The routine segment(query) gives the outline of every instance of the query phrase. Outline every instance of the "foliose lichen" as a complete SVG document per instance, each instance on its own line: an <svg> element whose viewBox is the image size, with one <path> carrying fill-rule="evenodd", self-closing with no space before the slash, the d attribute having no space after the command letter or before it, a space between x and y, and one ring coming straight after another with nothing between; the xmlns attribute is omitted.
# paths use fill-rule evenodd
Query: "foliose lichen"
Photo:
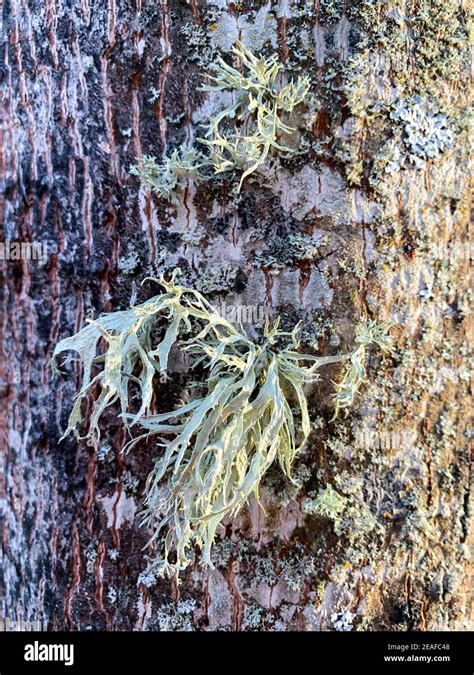
<svg viewBox="0 0 474 675"><path fill-rule="evenodd" d="M305 512L311 515L316 515L326 517L338 523L338 521L342 514L347 503L347 499L338 493L329 483L324 489L322 489L314 499L310 499L305 502L303 508Z"/></svg>
<svg viewBox="0 0 474 675"><path fill-rule="evenodd" d="M424 168L427 161L436 159L453 147L454 139L454 133L445 114L432 109L427 101L419 96L415 96L409 100L399 100L393 106L390 117L403 127L403 141L406 151L407 159L418 169ZM394 163L397 170L401 164L399 156Z"/></svg>

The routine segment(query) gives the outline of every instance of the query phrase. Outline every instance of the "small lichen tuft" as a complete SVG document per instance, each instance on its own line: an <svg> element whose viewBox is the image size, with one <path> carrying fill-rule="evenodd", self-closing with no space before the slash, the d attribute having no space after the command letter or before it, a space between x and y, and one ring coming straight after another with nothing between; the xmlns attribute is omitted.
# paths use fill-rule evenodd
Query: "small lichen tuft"
<svg viewBox="0 0 474 675"><path fill-rule="evenodd" d="M327 485L324 489L321 490L315 499L307 500L303 507L304 512L313 515L326 517L336 522L338 522L344 510L348 500L337 492L331 485Z"/></svg>
<svg viewBox="0 0 474 675"><path fill-rule="evenodd" d="M292 154L292 149L282 144L281 137L291 135L294 129L288 125L287 119L294 109L305 100L310 88L310 79L306 76L301 76L283 86L277 86L276 79L283 67L276 55L260 60L237 39L232 51L245 72L227 64L221 57L212 67L211 84L203 87L203 91L216 92L230 91L233 95L232 104L211 118L202 137L197 140L208 154L187 146L175 150L159 164L154 157L146 156L139 159L136 167L132 167L131 172L138 176L143 184L151 188L159 197L174 200L183 185L183 179L191 175L198 181L209 177L203 170L207 167L217 174L236 170L240 172L239 190L247 177L261 168L272 153Z"/></svg>

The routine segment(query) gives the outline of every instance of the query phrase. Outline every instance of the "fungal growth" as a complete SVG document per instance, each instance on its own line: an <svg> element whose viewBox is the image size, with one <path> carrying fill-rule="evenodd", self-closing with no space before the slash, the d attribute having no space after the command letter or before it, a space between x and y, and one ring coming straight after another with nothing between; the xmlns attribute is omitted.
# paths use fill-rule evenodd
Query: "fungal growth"
<svg viewBox="0 0 474 675"><path fill-rule="evenodd" d="M293 150L284 144L284 138L296 130L289 125L288 118L295 108L305 100L310 87L310 79L306 76L301 76L285 85L277 85L277 79L283 67L276 55L260 60L238 40L232 50L242 68L242 72L219 58L210 75L211 84L203 87L204 92L231 92L232 98L231 103L210 119L202 137L198 139L203 150L184 146L167 157L159 165L154 157L146 156L138 160L137 166L131 168L131 172L138 176L143 184L151 188L158 196L173 200L182 185L181 179L191 175L198 181L207 178L204 170L207 166L216 174L232 171L240 172L239 190L247 177L261 168L271 153L290 154Z"/></svg>
<svg viewBox="0 0 474 675"><path fill-rule="evenodd" d="M278 461L283 472L292 482L291 470L295 457L310 435L311 426L304 386L318 381L318 369L324 365L347 361L357 370L357 378L344 377L343 391L354 387L352 398L362 382L365 360L360 353L373 341L385 348L388 343L382 338L383 328L370 324L358 333L356 349L348 354L323 357L298 352L297 326L290 333L279 330L277 321L273 327L266 325L261 342L257 344L223 318L198 291L175 284L176 272L169 281L159 278L164 292L140 305L106 315L91 322L75 335L61 341L55 348L53 362L64 352L72 350L78 354L83 368L83 381L70 417L66 433L73 432L78 436L78 426L82 421L82 404L94 385L100 384L100 394L93 403L87 436L97 444L100 435L99 420L106 407L120 402L122 418L129 431L137 424L141 432L124 447L128 452L139 442L151 443L154 449L161 449L147 481L143 521L152 531L150 543L158 538L163 528L167 528L162 555L155 562L156 575L176 575L191 562L190 552L194 544L203 551L203 564L211 565L210 553L217 529L225 517L236 515L252 495L258 499L260 482L273 462ZM181 349L189 356L191 368L206 374L192 386L189 401L176 409L153 415L152 400L155 376L166 374L171 348ZM138 388L140 403L138 410L133 410L132 399ZM338 407L349 403L349 395L342 402L335 396ZM98 354L102 341L106 351Z"/></svg>

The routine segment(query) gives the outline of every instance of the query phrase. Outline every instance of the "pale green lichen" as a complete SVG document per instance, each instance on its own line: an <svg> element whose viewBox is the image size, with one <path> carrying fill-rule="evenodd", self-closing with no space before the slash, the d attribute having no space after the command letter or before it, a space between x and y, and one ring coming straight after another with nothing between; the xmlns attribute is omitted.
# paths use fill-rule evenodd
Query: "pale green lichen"
<svg viewBox="0 0 474 675"><path fill-rule="evenodd" d="M385 348L382 332L373 323L357 333L357 348L348 354L322 357L298 353L297 327L290 333L266 326L262 343L256 344L220 315L198 291L175 284L175 273L170 281L158 280L166 292L127 310L111 313L91 322L76 335L62 340L54 349L53 364L61 353L72 350L77 352L83 365L83 382L71 414L66 432L78 433L77 427L82 421L82 403L94 385L99 384L101 389L98 399L93 402L88 435L97 446L100 435L98 423L105 409L119 401L126 426L138 424L145 431L126 445L129 451L140 441L152 441L163 450L147 480L143 521L153 532L150 543L157 539L163 527L167 527L163 556L148 568L158 574L176 575L191 562L193 544L203 550L203 563L212 566L210 554L217 528L226 516L235 516L252 494L258 499L260 483L273 461L278 461L285 475L292 480L291 469L295 458L310 434L311 426L304 386L318 380L317 370L322 366L349 360L351 369L357 367L357 378L348 377L340 389L346 395L338 401L338 406L349 404L348 389L352 387L351 401L362 380L365 352L371 340ZM155 376L166 374L171 348L178 346L191 358L191 368L204 367L205 379L193 385L190 400L174 410L155 415L152 409ZM139 388L140 408L132 414L133 386ZM167 323L163 337L156 339L158 319ZM106 352L96 355L101 340L105 342ZM177 554L175 563L169 558L172 553Z"/></svg>
<svg viewBox="0 0 474 675"><path fill-rule="evenodd" d="M301 77L280 88L276 84L276 78L283 67L276 55L266 59L259 59L238 40L232 51L241 60L248 72L244 75L221 59L213 68L212 85L204 87L208 91L219 91L226 90L235 92L235 102L211 120L202 142L208 146L212 164L216 173L237 169L243 169L239 189L245 178L261 167L272 149L288 153L291 149L280 144L280 136L290 134L294 130L283 121L283 116L293 111L295 107L303 102L309 90L310 82L307 76ZM222 129L222 124L236 118L241 124L242 131L229 133Z"/></svg>
<svg viewBox="0 0 474 675"><path fill-rule="evenodd" d="M200 153L192 147L184 145L177 149L173 150L169 156L165 156L159 165L153 156L144 156L139 159L136 166L130 168L131 173L139 177L142 184L150 188L160 197L172 201L176 201L176 194L181 188L183 178L198 177L200 169L208 165L207 159Z"/></svg>
<svg viewBox="0 0 474 675"><path fill-rule="evenodd" d="M427 161L436 159L453 147L454 135L446 115L433 108L431 104L419 96L415 96L408 100L399 100L394 104L390 117L402 126L404 132L403 139L409 161L414 164L416 168L423 168ZM400 167L400 159L395 162L395 171Z"/></svg>
<svg viewBox="0 0 474 675"><path fill-rule="evenodd" d="M358 346L351 355L348 362L344 368L344 373L340 382L335 384L337 390L334 396L336 407L334 417L335 419L341 409L346 409L353 404L355 397L363 382L366 370L367 348L370 344L376 343L382 351L386 353L391 351L391 342L387 334L390 324L386 323L378 324L372 320L360 326L357 332L355 340Z"/></svg>
<svg viewBox="0 0 474 675"><path fill-rule="evenodd" d="M304 505L303 509L306 514L323 516L338 522L344 510L348 500L337 492L331 485L327 485L324 489L321 490L315 499L307 500Z"/></svg>
<svg viewBox="0 0 474 675"><path fill-rule="evenodd" d="M236 170L240 172L239 191L244 179L262 167L272 152L291 154L292 149L282 144L281 137L290 135L295 130L289 126L286 119L308 94L310 83L308 76L302 76L281 87L275 82L283 67L276 55L267 58L259 59L237 39L232 51L242 65L244 73L228 64L221 57L212 67L211 84L203 87L203 91L216 92L230 91L233 95L233 103L211 118L199 142L206 150L207 154L187 146L175 151L159 165L153 157L145 156L130 170L135 174L160 197L172 200L182 185L181 178L191 176L198 180L206 177L201 170L208 167L218 174Z"/></svg>

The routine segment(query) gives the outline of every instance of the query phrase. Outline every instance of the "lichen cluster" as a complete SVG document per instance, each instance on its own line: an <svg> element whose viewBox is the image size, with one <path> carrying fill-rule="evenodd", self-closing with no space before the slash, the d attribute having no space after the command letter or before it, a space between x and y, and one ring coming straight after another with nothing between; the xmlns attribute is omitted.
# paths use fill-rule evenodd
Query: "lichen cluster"
<svg viewBox="0 0 474 675"><path fill-rule="evenodd" d="M128 310L112 313L93 321L76 335L61 341L55 348L53 359L69 349L77 352L83 366L83 383L69 420L67 431L77 433L81 422L83 401L95 384L101 384L100 396L93 402L88 435L97 445L100 435L99 420L106 408L120 401L122 419L128 427L139 423L142 433L129 442L125 449L130 450L142 440L163 448L147 481L143 521L153 532L150 543L168 526L162 557L155 561L156 574L176 575L190 563L189 551L194 543L203 550L203 564L211 565L210 553L217 529L225 517L235 515L253 494L258 500L260 483L274 461L278 461L283 472L291 481L291 470L295 457L310 435L311 427L304 386L317 381L320 366L348 360L357 373L356 378L346 375L336 395L337 408L348 405L362 381L366 348L372 341L385 348L382 328L371 324L358 332L356 350L345 355L321 357L298 352L297 327L290 333L266 326L261 344L256 344L220 315L198 291L176 285L174 274L171 280L159 279L166 292ZM191 368L204 367L206 378L192 385L190 401L166 413L154 414L152 403L154 380L158 374L166 374L171 350L178 345L191 358ZM139 410L132 412L132 385L138 386L140 402ZM158 319L166 322L163 338L156 343L155 330ZM106 342L106 353L96 355L101 338ZM161 485L165 479L167 483L164 497Z"/></svg>
<svg viewBox="0 0 474 675"><path fill-rule="evenodd" d="M458 363L466 348L450 342L449 323L461 324L468 310L466 291L452 287L456 263L441 237L452 235L463 216L462 180L451 165L462 159L462 132L467 126L460 95L467 41L461 3L451 0L356 2L294 0L289 3L237 3L232 12L215 5L199 8L199 22L192 16L180 29L179 57L199 70L213 76L202 107L196 108L196 92L191 93L192 124L206 123L194 145L180 145L159 160L146 156L139 161L141 179L161 198L175 202L178 225L156 228L160 249L156 263L161 271L182 265L187 285L205 293L263 301L281 316L286 329L304 318L298 337L304 346L334 348L348 331L347 300L353 294L369 316L378 316L382 303L396 320L399 339L393 355L396 371L377 370L366 383L362 407L350 418L330 420L321 404L327 384L321 381L315 397L305 388L314 442L305 445L299 404L293 393L287 399L295 420L298 454L291 466L292 483L275 463L259 478L259 497L266 512L251 508L238 520L231 509L209 554L216 571L206 576L206 584L221 576L224 586L238 576L239 603L222 589L209 591L210 599L228 607L243 603L242 617L221 616L219 626L228 631L235 620L244 630L278 630L307 624L337 630L420 629L419 608L443 601L439 614L447 621L463 553L448 554L444 544L425 547L447 524L460 532L466 527L462 508L453 519L450 500L455 501L465 466L456 429L457 401L444 408L442 400L455 386L467 387L469 367ZM139 585L153 587L159 573L177 570L174 556L183 531L190 545L181 549L183 566L195 563L195 550L212 539L202 514L213 512L219 494L201 496L201 489L222 487L222 472L233 460L219 455L223 445L217 442L213 457L195 456L201 427L191 436L180 464L177 460L181 438L195 411L182 408L215 392L218 384L212 353L201 353L204 359L195 370L201 387L185 392L182 405L155 418L148 410L130 430L141 429L141 447L149 440L158 461L149 484L145 516L153 533L162 525L168 548L157 561L151 546L148 573L139 576ZM258 128L258 108L249 109L250 95L268 108L287 83L287 74L312 73L312 85L298 109L280 111L283 124L296 130L280 129L264 160L265 144L245 141ZM345 413L366 378L368 342L379 330L369 323L357 330L355 348L344 362L331 406ZM192 615L179 604L158 609L155 624L161 629L189 629ZM419 431L413 411L422 411L424 425L436 420L409 448L385 447L380 434ZM403 600L403 583L383 584L378 571L388 563L412 576L412 598ZM277 64L280 68L271 87L244 87L257 63L269 75ZM238 356L243 358L243 349L286 350L285 339L270 346L255 337L250 341L239 329ZM335 203L327 174L352 187L346 208ZM331 290L319 307L307 304L320 293L314 278L325 277ZM138 358L127 384L139 399L142 367ZM157 327L164 333L168 320L155 315L150 350L157 348ZM254 442L233 456L251 463L257 455ZM183 324L173 350L184 349L191 336ZM314 178L305 189L298 186L302 166ZM440 254L430 255L434 232L439 232ZM238 193L239 184L252 167L253 181ZM243 57L240 45L230 51L237 35L251 52ZM220 249L233 239L232 264ZM317 191L329 204L315 200L311 210L303 209ZM363 429L378 442L357 443ZM188 463L199 468L179 482ZM363 600L355 606L350 589L356 588ZM385 328L378 333L381 350L386 350ZM184 115L183 111L165 119L171 126ZM223 365L218 377L232 377L231 368ZM428 483L436 509L426 506ZM176 450L168 462L163 458L172 443ZM190 520L182 515L188 493ZM452 571L444 570L445 560L456 561ZM200 628L201 612L198 608L193 625ZM284 69L274 55L277 45ZM207 181L195 192L192 184ZM198 597L199 581L191 590ZM165 383L165 371L156 374Z"/></svg>
<svg viewBox="0 0 474 675"><path fill-rule="evenodd" d="M453 147L454 135L446 115L430 109L429 104L419 96L415 96L411 101L397 101L389 117L403 125L403 141L407 151L408 160L414 164L416 168L423 168L427 161L439 158L446 151Z"/></svg>
<svg viewBox="0 0 474 675"><path fill-rule="evenodd" d="M283 144L283 138L290 135L294 130L287 121L294 109L305 100L311 83L307 76L301 76L285 85L278 85L277 80L283 68L276 55L267 58L259 59L238 39L232 49L244 72L230 65L220 57L212 67L210 77L211 84L204 86L202 90L215 93L228 92L232 94L231 102L210 119L199 140L200 149L186 146L176 149L159 164L151 155L139 158L137 165L130 170L160 197L176 200L176 194L183 185L182 179L191 176L198 181L208 177L204 170L208 168L215 174L238 172L240 176L238 191L246 178L262 168L271 153L288 154L292 152L291 148Z"/></svg>

